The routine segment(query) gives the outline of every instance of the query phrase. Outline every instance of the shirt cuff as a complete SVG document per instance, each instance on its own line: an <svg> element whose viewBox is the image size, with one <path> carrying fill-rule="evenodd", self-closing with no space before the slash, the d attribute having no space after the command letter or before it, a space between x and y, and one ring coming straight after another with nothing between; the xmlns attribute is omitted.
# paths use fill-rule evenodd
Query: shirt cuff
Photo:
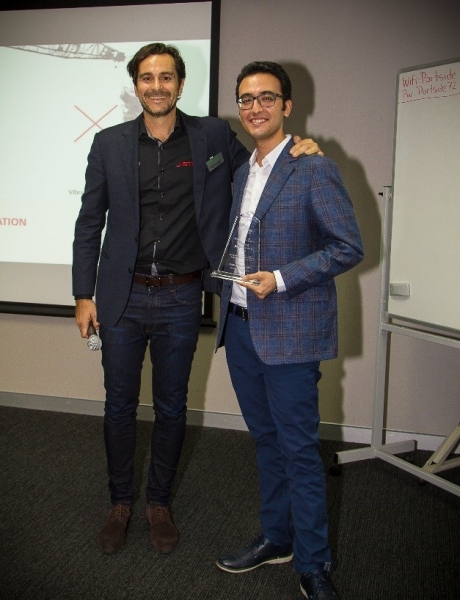
<svg viewBox="0 0 460 600"><path fill-rule="evenodd" d="M275 270L273 273L275 277L277 288L277 292L284 292L286 291L286 287L283 279L279 270Z"/></svg>

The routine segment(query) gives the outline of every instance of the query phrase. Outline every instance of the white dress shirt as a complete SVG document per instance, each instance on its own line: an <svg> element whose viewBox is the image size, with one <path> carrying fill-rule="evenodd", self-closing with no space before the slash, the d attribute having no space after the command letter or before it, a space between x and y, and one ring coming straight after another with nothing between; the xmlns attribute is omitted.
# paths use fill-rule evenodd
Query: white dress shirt
<svg viewBox="0 0 460 600"><path fill-rule="evenodd" d="M262 165L260 167L257 162L257 150L254 150L249 160L249 172L243 196L240 213L240 219L238 229L237 254L236 262L239 272L245 272L244 265L244 251L245 241L252 218L256 211L258 204L266 183L274 165L281 152L292 136L287 134L284 140L277 145L262 161ZM231 302L247 308L247 289L234 281L232 289ZM279 271L274 271L278 292L285 291L285 287L284 282Z"/></svg>

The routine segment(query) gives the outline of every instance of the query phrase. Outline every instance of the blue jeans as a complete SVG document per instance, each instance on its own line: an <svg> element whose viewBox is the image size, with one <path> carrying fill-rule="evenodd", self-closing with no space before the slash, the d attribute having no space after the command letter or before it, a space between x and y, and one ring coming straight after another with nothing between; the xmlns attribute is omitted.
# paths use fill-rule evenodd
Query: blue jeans
<svg viewBox="0 0 460 600"><path fill-rule="evenodd" d="M225 335L225 346L230 375L242 413L251 435L255 439L261 501L259 516L263 533L272 543L283 546L293 540L295 567L300 573L323 569L331 560L331 553L328 541L328 523L324 467L321 459L318 429L320 418L318 410L318 382L321 376L319 362L267 365L260 360L253 346L248 322L233 314L228 314Z"/></svg>
<svg viewBox="0 0 460 600"><path fill-rule="evenodd" d="M147 346L149 345L152 368L153 407L155 416L151 442L151 456L146 494L148 502L164 506L168 504L185 434L188 382L199 333L202 301L202 287L199 279L190 283L165 287L150 287L134 283L127 306L118 323L114 326L100 325L100 335L102 342L102 361L106 394L104 421L104 435L107 458L111 504L131 504L133 496L133 475L136 434L136 415L139 399L142 367Z"/></svg>

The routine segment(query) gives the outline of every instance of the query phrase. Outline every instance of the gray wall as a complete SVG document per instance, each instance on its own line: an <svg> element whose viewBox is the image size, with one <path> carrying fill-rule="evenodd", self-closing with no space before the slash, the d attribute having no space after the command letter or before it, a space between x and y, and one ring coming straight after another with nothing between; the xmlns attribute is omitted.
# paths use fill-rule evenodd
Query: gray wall
<svg viewBox="0 0 460 600"><path fill-rule="evenodd" d="M292 76L294 91L294 108L288 124L291 132L314 137L328 155L337 160L353 200L364 238L366 259L357 269L339 279L341 354L338 360L324 365L322 418L366 426L370 424L378 324L380 238L383 202L379 194L392 180L396 77L399 69L416 65L460 56L460 12L456 1L404 0L400 1L366 0L324 1L278 0L224 0L222 6L220 114L235 120L234 82L240 66L252 60L267 59L281 62ZM458 421L458 396L460 388L460 355L457 350L393 335L389 388L388 427L400 430L440 433L449 431ZM428 152L431 140L426 140Z"/></svg>
<svg viewBox="0 0 460 600"><path fill-rule="evenodd" d="M340 357L324 364L321 386L321 409L323 421L361 428L371 427L377 342L380 270L379 261L383 201L379 194L392 180L396 77L399 69L460 56L458 2L445 0L344 0L340 2L332 0L222 0L219 100L219 112L240 133L234 94L235 80L241 66L253 60L274 60L283 64L293 78L294 110L287 123L288 132L315 138L326 154L337 161L353 200L365 243L366 259L356 269L338 278L340 310ZM0 314L0 391L103 401L102 376L98 357L88 352L71 320ZM392 336L387 422L389 429L445 436L458 421L458 396L460 388L459 350L401 336ZM206 412L239 414L238 407L227 375L224 352L213 353L214 332L205 331L201 336L190 387L190 408ZM145 372L141 402L148 403L150 382Z"/></svg>

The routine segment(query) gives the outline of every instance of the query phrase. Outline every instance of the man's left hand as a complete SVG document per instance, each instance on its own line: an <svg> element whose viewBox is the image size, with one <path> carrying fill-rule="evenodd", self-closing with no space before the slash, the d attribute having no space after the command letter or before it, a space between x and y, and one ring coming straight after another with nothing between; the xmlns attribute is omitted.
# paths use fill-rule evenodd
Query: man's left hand
<svg viewBox="0 0 460 600"><path fill-rule="evenodd" d="M299 136L293 136L293 140L295 144L290 150L290 154L295 157L297 157L303 154L309 155L316 154L320 156L324 156L324 154L321 150L318 145L314 140L310 138L306 138L302 140Z"/></svg>
<svg viewBox="0 0 460 600"><path fill-rule="evenodd" d="M238 281L239 284L251 291L260 299L263 299L276 290L277 286L275 277L273 272L261 271L243 276L242 281Z"/></svg>

